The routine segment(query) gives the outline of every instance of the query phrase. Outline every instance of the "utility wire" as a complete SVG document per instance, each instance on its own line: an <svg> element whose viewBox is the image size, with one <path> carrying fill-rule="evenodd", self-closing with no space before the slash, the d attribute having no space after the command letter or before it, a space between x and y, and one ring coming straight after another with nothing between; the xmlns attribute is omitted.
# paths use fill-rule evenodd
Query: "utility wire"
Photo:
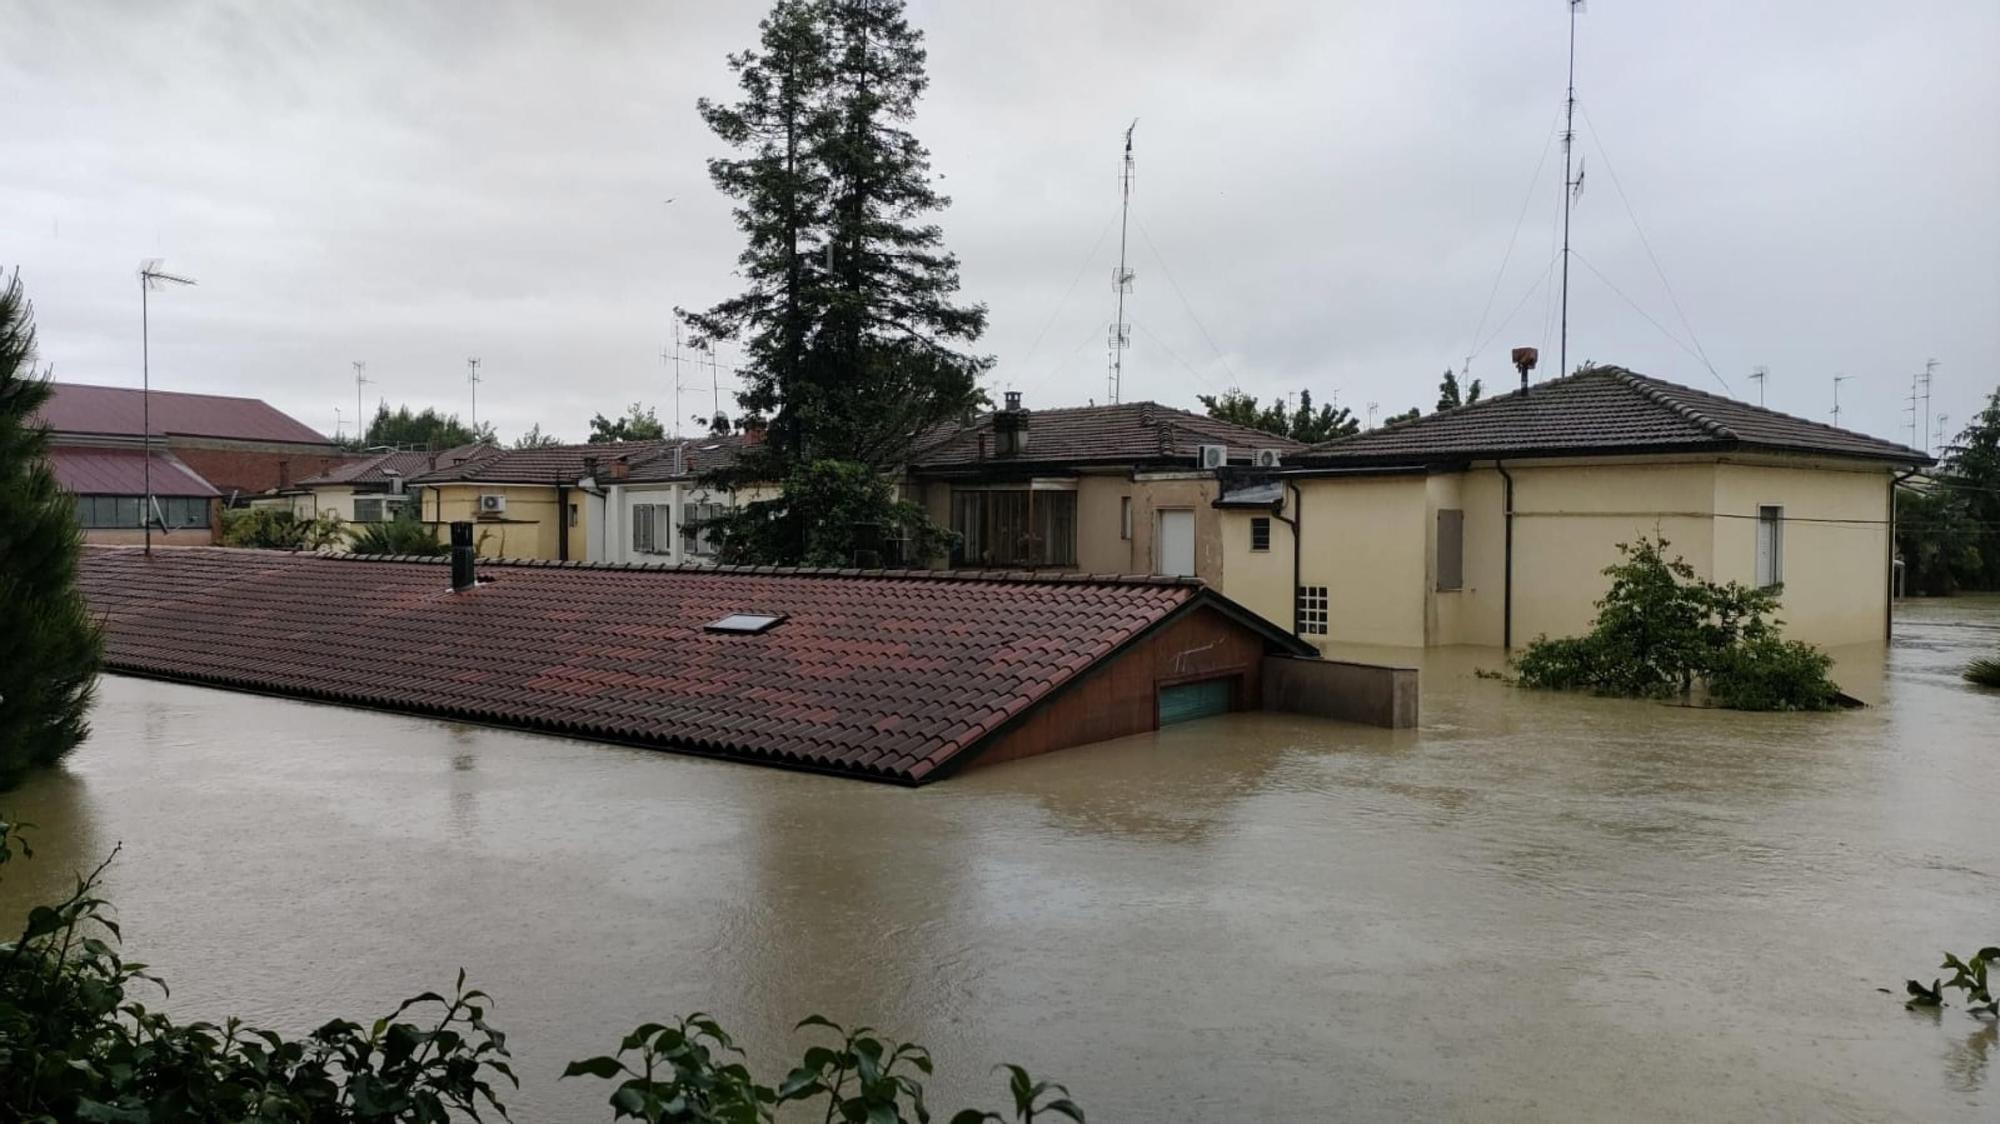
<svg viewBox="0 0 2000 1124"><path fill-rule="evenodd" d="M1489 344L1503 332L1539 289L1547 283L1553 272L1558 259L1552 256L1548 264L1544 269L1524 292L1507 316L1501 320L1484 340L1478 342L1478 346L1474 349L1473 356L1482 353Z"/></svg>
<svg viewBox="0 0 2000 1124"><path fill-rule="evenodd" d="M1168 356L1177 362L1200 382L1205 382L1206 378L1181 356L1164 340L1141 323L1134 324L1151 340L1162 348Z"/></svg>
<svg viewBox="0 0 2000 1124"><path fill-rule="evenodd" d="M1084 277L1116 218L1115 212L1107 221L1081 263L1072 281L1052 309L1047 319L1020 363L1021 368L1025 369Z"/></svg>
<svg viewBox="0 0 2000 1124"><path fill-rule="evenodd" d="M1728 390L1729 386L1709 359L1640 223L1618 176L1592 123L1586 106L1582 106L1586 130L1595 146L1637 234L1640 242L1656 272L1693 347L1696 356L1716 379Z"/></svg>
<svg viewBox="0 0 2000 1124"><path fill-rule="evenodd" d="M1694 347L1683 341L1620 289L1578 251L1572 249L1570 254L1611 290L1677 346L1703 363L1726 391L1733 395L1733 389Z"/></svg>
<svg viewBox="0 0 2000 1124"><path fill-rule="evenodd" d="M1137 223L1146 242L1154 257L1188 314L1212 348L1233 381L1240 387L1242 383L1225 355L1194 310L1191 303L1165 263L1164 257L1158 250L1143 220L1139 219Z"/></svg>
<svg viewBox="0 0 2000 1124"><path fill-rule="evenodd" d="M1479 343L1487 320L1511 259L1519 235L1532 204L1533 197L1540 183L1540 177L1554 142L1555 133L1553 119L1549 133L1529 185L1499 268L1471 339L1476 346L1467 355L1467 363L1484 349Z"/></svg>

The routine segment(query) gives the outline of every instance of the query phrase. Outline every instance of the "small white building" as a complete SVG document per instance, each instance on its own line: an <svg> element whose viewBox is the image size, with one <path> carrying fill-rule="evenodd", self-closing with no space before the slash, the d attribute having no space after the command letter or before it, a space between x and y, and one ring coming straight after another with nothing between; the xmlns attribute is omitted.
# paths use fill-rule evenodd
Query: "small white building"
<svg viewBox="0 0 2000 1124"><path fill-rule="evenodd" d="M702 525L727 508L758 497L741 490L734 495L702 485L697 479L704 473L733 463L740 449L758 438L754 433L693 438L673 444L660 456L635 464L615 463L600 477L578 484L589 506L587 558L612 562L711 565L717 560L714 544Z"/></svg>

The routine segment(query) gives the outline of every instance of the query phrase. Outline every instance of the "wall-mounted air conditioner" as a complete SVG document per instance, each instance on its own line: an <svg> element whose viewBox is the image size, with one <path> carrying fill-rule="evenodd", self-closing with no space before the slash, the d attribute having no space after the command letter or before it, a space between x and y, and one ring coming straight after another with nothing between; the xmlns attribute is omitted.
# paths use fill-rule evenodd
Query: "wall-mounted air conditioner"
<svg viewBox="0 0 2000 1124"><path fill-rule="evenodd" d="M1203 444L1198 446L1198 463L1202 469L1218 469L1227 465L1227 446L1219 445Z"/></svg>
<svg viewBox="0 0 2000 1124"><path fill-rule="evenodd" d="M1281 450L1275 449L1259 449L1254 451L1252 459L1255 467L1259 468L1270 469L1279 467L1281 463Z"/></svg>
<svg viewBox="0 0 2000 1124"><path fill-rule="evenodd" d="M478 497L478 514L482 517L499 517L505 514L507 507L507 497L499 494L483 494Z"/></svg>

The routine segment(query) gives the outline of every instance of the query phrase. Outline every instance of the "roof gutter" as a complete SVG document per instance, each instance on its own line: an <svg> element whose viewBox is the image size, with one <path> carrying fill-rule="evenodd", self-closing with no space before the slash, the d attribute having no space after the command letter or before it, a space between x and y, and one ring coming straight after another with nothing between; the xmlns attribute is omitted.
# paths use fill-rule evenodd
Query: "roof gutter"
<svg viewBox="0 0 2000 1124"><path fill-rule="evenodd" d="M1295 482L1288 479L1283 482L1285 488L1293 498L1293 516L1288 518L1282 513L1283 505L1282 500L1271 508L1272 516L1287 525L1290 530L1293 547L1292 552L1292 593L1290 599L1293 606L1291 635L1296 639L1300 637L1302 623L1299 587L1301 570L1301 542L1300 523L1302 519L1302 496Z"/></svg>
<svg viewBox="0 0 2000 1124"><path fill-rule="evenodd" d="M1895 594L1895 562L1899 504L1898 493L1903 484L1923 471L1923 466L1909 468L1892 478L1889 491L1885 578L1889 585L1885 592L1884 637L1885 643L1893 638L1893 622Z"/></svg>

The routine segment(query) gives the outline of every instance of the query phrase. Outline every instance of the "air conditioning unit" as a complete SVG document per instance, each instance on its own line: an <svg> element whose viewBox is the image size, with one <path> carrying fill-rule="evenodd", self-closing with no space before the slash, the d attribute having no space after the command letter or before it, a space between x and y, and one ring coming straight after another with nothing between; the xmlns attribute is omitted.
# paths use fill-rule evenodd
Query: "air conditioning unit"
<svg viewBox="0 0 2000 1124"><path fill-rule="evenodd" d="M1203 444L1198 446L1198 463L1202 469L1217 469L1227 466L1227 446L1219 445Z"/></svg>
<svg viewBox="0 0 2000 1124"><path fill-rule="evenodd" d="M505 514L507 506L507 497L499 494L483 494L478 497L478 514L483 517L497 517Z"/></svg>
<svg viewBox="0 0 2000 1124"><path fill-rule="evenodd" d="M1254 466L1258 468L1271 469L1278 468L1281 463L1281 450L1275 449L1258 449L1253 452L1252 458Z"/></svg>

